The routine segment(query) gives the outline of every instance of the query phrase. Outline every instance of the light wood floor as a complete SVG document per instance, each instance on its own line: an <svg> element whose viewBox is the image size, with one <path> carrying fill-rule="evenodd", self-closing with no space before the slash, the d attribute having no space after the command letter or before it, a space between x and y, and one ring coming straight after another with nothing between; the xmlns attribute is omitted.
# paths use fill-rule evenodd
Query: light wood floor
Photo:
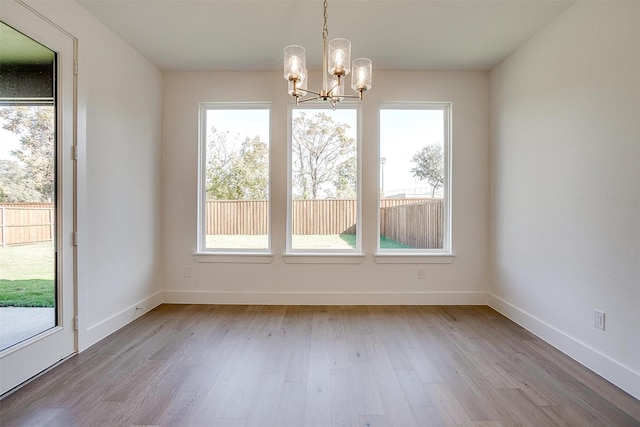
<svg viewBox="0 0 640 427"><path fill-rule="evenodd" d="M640 426L640 402L488 308L443 306L357 307L163 305L0 401L0 425L112 426L123 425L269 426L490 426Z"/></svg>

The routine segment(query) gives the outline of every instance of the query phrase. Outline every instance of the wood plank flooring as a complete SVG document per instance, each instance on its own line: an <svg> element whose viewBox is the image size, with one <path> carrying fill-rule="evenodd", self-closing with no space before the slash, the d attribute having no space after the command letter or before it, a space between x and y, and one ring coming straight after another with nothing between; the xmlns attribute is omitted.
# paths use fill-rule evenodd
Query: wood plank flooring
<svg viewBox="0 0 640 427"><path fill-rule="evenodd" d="M79 355L72 358L0 401L0 426L130 426L135 425L300 427L368 426L640 426L640 402L487 307L431 306L405 306L395 307L162 305Z"/></svg>

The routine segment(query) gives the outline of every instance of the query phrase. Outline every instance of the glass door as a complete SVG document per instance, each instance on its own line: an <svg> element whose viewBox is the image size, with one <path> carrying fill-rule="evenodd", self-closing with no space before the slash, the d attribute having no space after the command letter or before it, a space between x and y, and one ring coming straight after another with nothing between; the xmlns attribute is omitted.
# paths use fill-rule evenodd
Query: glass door
<svg viewBox="0 0 640 427"><path fill-rule="evenodd" d="M4 2L0 24L0 373L0 395L73 353L75 348L75 334L73 320L75 311L74 280L73 216L74 166L71 156L65 158L73 146L73 39L18 3Z"/></svg>

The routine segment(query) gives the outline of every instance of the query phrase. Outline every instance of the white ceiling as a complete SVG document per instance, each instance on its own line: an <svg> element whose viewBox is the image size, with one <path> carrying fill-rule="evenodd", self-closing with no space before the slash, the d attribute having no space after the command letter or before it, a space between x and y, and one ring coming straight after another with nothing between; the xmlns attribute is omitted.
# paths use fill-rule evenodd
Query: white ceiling
<svg viewBox="0 0 640 427"><path fill-rule="evenodd" d="M322 33L322 0L76 0L87 10L162 70L276 70L282 67L282 49L288 44L299 44L307 49L307 65L313 69L321 69ZM489 70L570 6L575 1L555 0L439 0L390 0L382 1L360 0L329 0L328 21L329 38L342 37L352 41L352 58L365 57L372 59L375 69L435 70Z"/></svg>

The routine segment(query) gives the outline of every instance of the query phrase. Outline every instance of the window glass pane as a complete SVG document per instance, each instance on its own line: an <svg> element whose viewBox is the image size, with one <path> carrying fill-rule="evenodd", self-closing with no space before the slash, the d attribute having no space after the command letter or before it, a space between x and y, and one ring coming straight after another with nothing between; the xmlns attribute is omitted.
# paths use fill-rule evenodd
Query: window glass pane
<svg viewBox="0 0 640 427"><path fill-rule="evenodd" d="M56 103L55 97L57 57L56 53L0 21L0 319L0 352L52 328L59 324L57 316L57 292L58 288L56 254L61 247L56 238L56 221L58 212L56 184L58 180L57 159Z"/></svg>
<svg viewBox="0 0 640 427"><path fill-rule="evenodd" d="M55 107L48 105L15 105L11 106L0 106L0 205L0 304L4 317L0 323L0 351L56 326L56 265L55 261L56 243L56 146Z"/></svg>
<svg viewBox="0 0 640 427"><path fill-rule="evenodd" d="M269 202L269 109L235 109L207 108L205 117L204 196L203 231L205 235L204 244L205 249L269 249L268 226Z"/></svg>
<svg viewBox="0 0 640 427"><path fill-rule="evenodd" d="M307 109L297 108L292 111L291 134L291 190L291 200L289 209L290 221L290 248L294 250L329 251L334 252L359 250L357 239L358 197L358 150L357 135L358 115L356 109Z"/></svg>
<svg viewBox="0 0 640 427"><path fill-rule="evenodd" d="M379 250L426 249L443 249L446 232L445 211L446 179L446 153L448 149L446 126L448 109L441 108L407 109L380 109L380 233Z"/></svg>

